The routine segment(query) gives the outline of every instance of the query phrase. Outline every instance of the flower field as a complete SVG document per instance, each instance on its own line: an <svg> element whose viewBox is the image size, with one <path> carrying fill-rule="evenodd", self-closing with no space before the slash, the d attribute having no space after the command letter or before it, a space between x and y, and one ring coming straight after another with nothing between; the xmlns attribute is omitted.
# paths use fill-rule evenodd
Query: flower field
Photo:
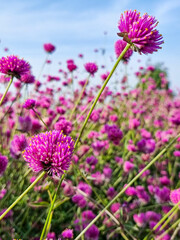
<svg viewBox="0 0 180 240"><path fill-rule="evenodd" d="M158 21L147 14L141 15L136 11L129 10L122 14L118 23L118 39L115 45L116 62L112 70L107 66L101 66L96 62L85 62L81 53L78 57L83 63L77 66L75 59L66 59L66 67L60 68L58 73L43 76L44 66L51 64L50 57L56 50L56 46L47 42L43 47L47 57L38 77L32 74L31 63L14 55L5 56L0 59L0 94L0 239L5 240L17 239L30 240L55 239L97 240L110 239L141 240L180 240L180 222L179 218L180 188L179 176L180 166L179 162L180 156L180 98L170 90L167 72L159 66L141 66L136 74L137 84L133 89L129 87L129 74L121 75L115 70L120 66L127 69L132 54L151 54L160 50L163 45L163 37L156 28ZM111 84L112 76L116 78L116 84L113 88ZM95 80L100 78L101 84L97 85ZM81 71L85 74L87 78L82 78Z"/></svg>

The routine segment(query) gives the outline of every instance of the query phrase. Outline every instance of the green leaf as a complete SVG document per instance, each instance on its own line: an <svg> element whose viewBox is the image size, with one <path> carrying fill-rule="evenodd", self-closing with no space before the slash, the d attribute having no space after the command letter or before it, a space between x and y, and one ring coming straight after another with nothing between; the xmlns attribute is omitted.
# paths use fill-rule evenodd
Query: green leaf
<svg viewBox="0 0 180 240"><path fill-rule="evenodd" d="M38 207L36 208L41 207L49 207L49 202L43 201L41 202L34 202L27 204L32 207Z"/></svg>

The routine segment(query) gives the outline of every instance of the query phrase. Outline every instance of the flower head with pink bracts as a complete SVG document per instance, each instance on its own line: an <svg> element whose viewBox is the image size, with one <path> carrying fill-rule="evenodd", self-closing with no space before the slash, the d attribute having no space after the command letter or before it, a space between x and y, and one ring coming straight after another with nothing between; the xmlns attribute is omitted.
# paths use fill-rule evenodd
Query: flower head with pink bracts
<svg viewBox="0 0 180 240"><path fill-rule="evenodd" d="M19 79L20 79L21 75L28 73L30 70L30 65L29 63L22 59L20 59L16 56L12 55L13 56L2 57L0 60L0 71L1 73L9 75L14 76Z"/></svg>
<svg viewBox="0 0 180 240"><path fill-rule="evenodd" d="M6 169L8 162L8 158L5 156L1 155L1 152L0 155L0 176L3 174Z"/></svg>
<svg viewBox="0 0 180 240"><path fill-rule="evenodd" d="M32 171L38 172L43 171L41 170L47 171L50 176L54 176L55 175L60 177L64 172L68 170L71 162L71 158L74 148L74 142L72 138L68 136L64 135L60 131L52 130L54 131L44 132L46 133L41 133L30 138L29 146L27 147L23 153L23 156L26 162L28 162L30 167L34 170Z"/></svg>
<svg viewBox="0 0 180 240"><path fill-rule="evenodd" d="M115 48L115 52L117 57L118 58L126 46L127 44L126 42L120 39L121 40L117 40L115 43L115 47L114 45ZM128 49L125 54L122 60L125 62L129 62L128 61L133 53L133 50L132 49Z"/></svg>
<svg viewBox="0 0 180 240"><path fill-rule="evenodd" d="M71 229L67 229L63 231L62 234L63 239L73 239L73 230Z"/></svg>
<svg viewBox="0 0 180 240"><path fill-rule="evenodd" d="M155 17L150 16L146 13L140 17L140 13L135 10L134 11L130 10L124 12L124 14L121 14L120 21L119 19L118 27L120 31L121 32L117 34L121 37L123 37L123 40L127 42L132 46L134 50L144 54L150 54L159 49L161 49L160 45L164 43L162 35L158 33L160 32L156 29L156 27L158 23Z"/></svg>
<svg viewBox="0 0 180 240"><path fill-rule="evenodd" d="M170 199L172 203L177 204L179 202L180 202L180 188L178 189L172 190L170 194ZM180 203L179 205L180 208Z"/></svg>
<svg viewBox="0 0 180 240"><path fill-rule="evenodd" d="M87 72L91 74L92 75L93 75L97 72L98 68L98 66L94 63L88 62L90 63L86 63L84 66Z"/></svg>
<svg viewBox="0 0 180 240"><path fill-rule="evenodd" d="M21 82L28 84L34 83L35 81L35 77L29 73L25 74L23 74L20 79Z"/></svg>
<svg viewBox="0 0 180 240"><path fill-rule="evenodd" d="M56 49L54 45L50 43L47 43L43 45L44 49L47 53L51 53L55 51L55 49Z"/></svg>
<svg viewBox="0 0 180 240"><path fill-rule="evenodd" d="M33 99L27 99L23 105L23 108L27 109L31 109L35 107L36 101Z"/></svg>

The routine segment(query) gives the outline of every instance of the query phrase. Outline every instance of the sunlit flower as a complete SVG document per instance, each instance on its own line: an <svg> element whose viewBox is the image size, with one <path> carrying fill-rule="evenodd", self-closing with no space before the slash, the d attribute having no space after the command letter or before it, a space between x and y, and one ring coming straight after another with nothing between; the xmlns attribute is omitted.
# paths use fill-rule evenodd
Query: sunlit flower
<svg viewBox="0 0 180 240"><path fill-rule="evenodd" d="M0 60L0 72L9 75L14 76L19 79L20 79L21 75L28 73L30 69L30 64L24 60L23 59L19 59L17 56L11 55L13 56L2 57Z"/></svg>
<svg viewBox="0 0 180 240"><path fill-rule="evenodd" d="M121 37L123 37L123 40L129 43L130 43L134 50L145 54L152 53L157 50L161 48L160 45L164 43L162 39L163 39L162 35L161 34L160 35L158 30L156 30L156 27L158 23L155 17L150 16L146 13L142 16L140 16L140 13L135 10L134 11L130 10L129 11L125 11L123 15L122 13L119 21L118 26L120 33L117 34Z"/></svg>
<svg viewBox="0 0 180 240"><path fill-rule="evenodd" d="M29 146L27 147L23 153L24 160L28 162L30 167L36 172L43 171L41 170L47 171L50 176L55 175L60 176L65 172L63 171L67 171L69 167L71 162L71 158L74 148L74 142L72 138L68 136L64 135L60 131L52 130L54 131L44 132L46 133L41 133L32 137L29 142Z"/></svg>

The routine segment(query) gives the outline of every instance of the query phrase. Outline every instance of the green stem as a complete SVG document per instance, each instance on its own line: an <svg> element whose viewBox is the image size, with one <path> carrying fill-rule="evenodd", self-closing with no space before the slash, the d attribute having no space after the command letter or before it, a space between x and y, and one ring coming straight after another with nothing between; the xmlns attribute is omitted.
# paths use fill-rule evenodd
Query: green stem
<svg viewBox="0 0 180 240"><path fill-rule="evenodd" d="M5 98L8 91L13 81L13 76L12 76L10 81L9 82L7 87L0 101L0 106L1 106L4 99Z"/></svg>
<svg viewBox="0 0 180 240"><path fill-rule="evenodd" d="M172 214L177 211L180 203L180 201L175 205L174 206L168 213L164 215L164 217L160 219L160 220L149 233L144 239L144 240L148 240L153 231L155 231L165 220L167 218ZM166 223L166 221L163 226L160 228L163 228Z"/></svg>
<svg viewBox="0 0 180 240"><path fill-rule="evenodd" d="M0 121L0 123L2 123L4 119L13 105L16 101L16 99L17 101L20 96L20 91L19 91L16 97L11 103L9 107L5 113L4 114ZM22 89L24 86L24 84L21 89L22 91Z"/></svg>
<svg viewBox="0 0 180 240"><path fill-rule="evenodd" d="M90 106L91 105L91 101L86 107L79 115L73 123L73 126L80 118L87 110Z"/></svg>
<svg viewBox="0 0 180 240"><path fill-rule="evenodd" d="M50 216L52 220L52 214L51 214L53 210L57 195L60 188L63 180L65 176L65 174L63 174L57 188L55 195L54 194L53 200L49 209L49 211L44 225L41 235L40 240L46 239L47 231L46 233L47 226L50 226Z"/></svg>
<svg viewBox="0 0 180 240"><path fill-rule="evenodd" d="M48 220L47 226L46 229L45 235L46 237L50 229L52 219L53 215L53 211L51 211L50 216Z"/></svg>
<svg viewBox="0 0 180 240"><path fill-rule="evenodd" d="M171 220L176 213L177 215L177 213L179 209L178 208L174 210L174 211L170 216L161 227L159 230L160 231L164 229Z"/></svg>
<svg viewBox="0 0 180 240"><path fill-rule="evenodd" d="M96 222L109 207L124 193L127 189L129 187L143 174L146 170L150 168L150 166L154 164L169 148L180 136L180 132L163 150L154 158L153 158L151 162L134 177L117 195L112 199L100 213L96 216L82 232L77 236L75 240L78 240L82 235L83 234Z"/></svg>
<svg viewBox="0 0 180 240"><path fill-rule="evenodd" d="M0 216L0 220L2 220L5 215L6 217L6 215L19 201L33 188L36 184L46 173L47 172L42 172L30 186L16 199L4 213Z"/></svg>
<svg viewBox="0 0 180 240"><path fill-rule="evenodd" d="M99 99L103 91L113 74L119 63L122 59L127 51L130 47L131 45L127 43L126 47L124 49L118 58L114 66L104 83L95 99L90 110L88 114L80 131L80 133L75 143L74 148L76 148L79 142L85 127L86 127L86 125L89 119L91 114L95 107L97 102Z"/></svg>
<svg viewBox="0 0 180 240"><path fill-rule="evenodd" d="M14 189L18 189L18 188L21 183L32 170L30 169L28 169L22 178L19 179L19 177L14 187L10 189L12 190L8 191L8 192L5 196L1 201L0 204L1 202L0 206L3 206L4 203L7 199L12 193Z"/></svg>
<svg viewBox="0 0 180 240"><path fill-rule="evenodd" d="M160 235L157 240L160 240L168 233L180 223L180 219L178 219L173 225Z"/></svg>
<svg viewBox="0 0 180 240"><path fill-rule="evenodd" d="M86 81L84 86L83 87L80 93L79 98L78 98L76 103L72 111L70 116L69 121L71 121L73 115L81 99L87 85L89 80L89 76Z"/></svg>
<svg viewBox="0 0 180 240"><path fill-rule="evenodd" d="M45 66L49 56L49 54L48 52L45 58L45 60L42 66L38 76L37 80L39 80Z"/></svg>
<svg viewBox="0 0 180 240"><path fill-rule="evenodd" d="M41 122L42 122L48 131L49 131L49 128L48 127L41 117L38 113L33 107L32 109Z"/></svg>

